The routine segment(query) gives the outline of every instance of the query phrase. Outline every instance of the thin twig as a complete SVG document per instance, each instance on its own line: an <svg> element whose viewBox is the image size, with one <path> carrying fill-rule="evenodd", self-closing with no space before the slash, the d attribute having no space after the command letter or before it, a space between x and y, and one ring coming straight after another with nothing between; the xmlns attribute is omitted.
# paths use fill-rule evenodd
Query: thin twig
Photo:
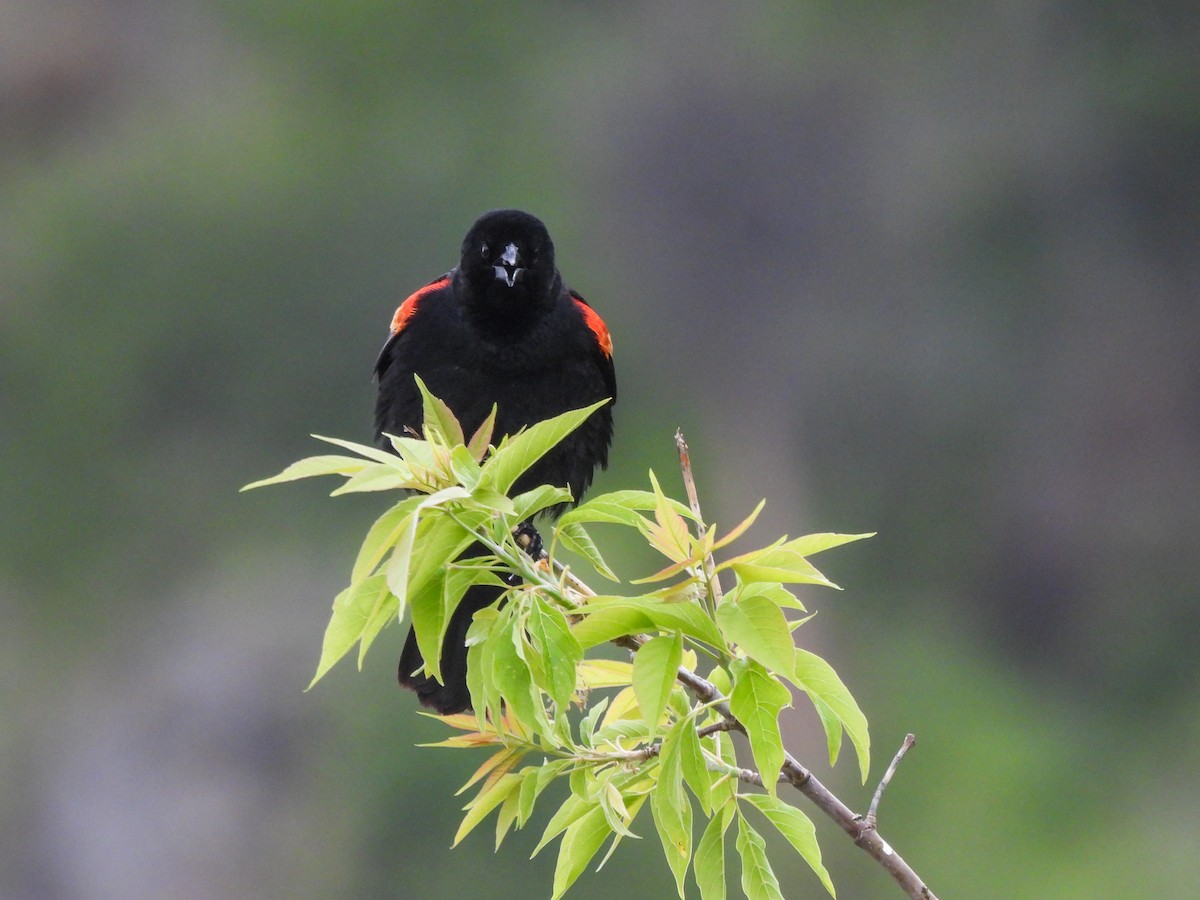
<svg viewBox="0 0 1200 900"><path fill-rule="evenodd" d="M699 502L698 493L691 463L689 449L681 430L677 429L675 436L675 441L683 478L691 509L697 521L698 535L702 540L710 528L704 522ZM708 583L714 609L709 610L711 615L723 599L723 593L711 553L705 556L704 565L705 578Z"/></svg>
<svg viewBox="0 0 1200 900"><path fill-rule="evenodd" d="M682 473L684 484L692 511L699 523L703 526L703 519L699 503L698 494L690 459L689 449L681 429L677 429L674 437L678 455L680 459Z"/></svg>
<svg viewBox="0 0 1200 900"><path fill-rule="evenodd" d="M884 791L894 774L900 762L908 751L915 743L915 736L910 732L904 739L900 747L880 782L875 793L865 818L866 823L871 827L875 826L877 819L877 810Z"/></svg>

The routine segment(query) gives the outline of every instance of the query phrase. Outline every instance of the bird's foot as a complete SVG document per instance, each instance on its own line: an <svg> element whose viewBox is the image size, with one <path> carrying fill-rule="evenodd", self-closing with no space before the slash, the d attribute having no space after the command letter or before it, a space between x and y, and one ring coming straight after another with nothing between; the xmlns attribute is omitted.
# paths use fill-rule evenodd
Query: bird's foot
<svg viewBox="0 0 1200 900"><path fill-rule="evenodd" d="M535 561L542 556L544 549L543 542L540 534L531 521L525 520L514 531L514 538L519 546Z"/></svg>

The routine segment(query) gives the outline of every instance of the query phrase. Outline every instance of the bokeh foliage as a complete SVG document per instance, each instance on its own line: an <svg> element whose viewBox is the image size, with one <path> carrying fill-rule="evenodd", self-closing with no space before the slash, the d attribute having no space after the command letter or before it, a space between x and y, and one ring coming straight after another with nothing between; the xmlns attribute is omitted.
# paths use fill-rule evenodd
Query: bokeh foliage
<svg viewBox="0 0 1200 900"><path fill-rule="evenodd" d="M451 264L464 228L485 207L520 204L548 220L568 279L603 313L615 337L623 391L611 488L671 467L670 431L684 424L719 524L765 495L771 531L879 530L835 580L847 588L836 623L813 622L848 664L881 748L913 729L919 737L880 810L885 832L943 896L1170 895L1197 883L1198 817L1185 792L1200 744L1200 685L1193 648L1200 631L1195 347L1200 136L1193 18L1184 4L941 7L768 4L751 11L670 4L112 3L13 1L0 35L0 463L0 588L4 723L0 739L0 892L13 896L127 896L264 894L441 896L485 867L496 898L551 880L547 859L493 858L485 837L447 852L459 811L435 805L462 781L458 768L412 748L438 732L413 718L383 658L358 679L338 672L307 696L311 646L370 503L313 515L317 492L237 497L236 486L305 452L308 432L369 436L370 365L398 299ZM846 896L887 896L888 883L826 841L828 867ZM655 848L624 848L622 879L652 897L670 893ZM576 896L608 896L604 880L585 874ZM796 737L821 752L818 721Z"/></svg>

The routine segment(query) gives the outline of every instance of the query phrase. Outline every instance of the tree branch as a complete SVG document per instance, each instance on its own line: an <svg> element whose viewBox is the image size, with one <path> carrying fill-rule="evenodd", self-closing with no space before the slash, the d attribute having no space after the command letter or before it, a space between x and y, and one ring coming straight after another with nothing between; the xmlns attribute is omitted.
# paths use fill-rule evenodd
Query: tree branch
<svg viewBox="0 0 1200 900"><path fill-rule="evenodd" d="M857 814L818 780L811 772L786 750L780 781L789 783L839 826L855 844L879 864L913 900L937 900L936 896L913 869L877 831L875 814L882 792L911 743L907 739L880 783L867 816ZM727 700L713 684L694 672L681 666L676 678L700 701L711 706L723 719L719 726L708 726L703 733L722 730L746 733L746 729L730 711ZM704 529L687 445L680 431L675 437L690 503L700 528ZM554 570L564 584L582 600L596 595L592 589L560 563L553 562ZM650 638L646 635L628 635L612 640L615 644L634 653ZM761 776L753 770L743 769L736 773L739 780L762 786ZM715 593L720 591L719 581L712 575L708 580ZM710 555L706 560L706 575L712 571L713 562Z"/></svg>
<svg viewBox="0 0 1200 900"><path fill-rule="evenodd" d="M934 894L912 868L879 834L874 822L856 814L789 753L785 749L785 760L780 779L790 783L810 800L849 835L854 843L879 863L907 893L909 897L919 900L938 900ZM681 667L678 678L698 699L711 705L729 723L728 728L745 734L745 727L730 713L726 700L711 683L694 673ZM889 771L894 770L898 758ZM761 777L755 783L761 784Z"/></svg>

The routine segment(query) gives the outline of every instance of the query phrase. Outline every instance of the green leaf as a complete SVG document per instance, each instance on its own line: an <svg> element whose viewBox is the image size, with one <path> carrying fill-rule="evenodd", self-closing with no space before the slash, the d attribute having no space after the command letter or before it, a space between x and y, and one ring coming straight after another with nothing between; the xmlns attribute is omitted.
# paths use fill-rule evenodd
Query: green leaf
<svg viewBox="0 0 1200 900"><path fill-rule="evenodd" d="M656 496L655 519L652 523L642 519L638 527L647 538L650 545L673 563L681 564L695 561L695 551L691 533L683 516L672 509L667 497L663 493L652 470L649 476Z"/></svg>
<svg viewBox="0 0 1200 900"><path fill-rule="evenodd" d="M481 719L491 716L493 721L498 723L502 712L500 697L496 682L493 661L494 650L496 643L493 639L493 633L503 630L502 623L509 620L496 609L490 606L475 613L467 633L468 661L467 683L472 707Z"/></svg>
<svg viewBox="0 0 1200 900"><path fill-rule="evenodd" d="M712 791L714 808L734 804L736 800L737 786L736 777L725 776L717 779L713 785ZM716 754L727 766L734 767L738 766L737 755L729 732L717 732L708 738L714 742Z"/></svg>
<svg viewBox="0 0 1200 900"><path fill-rule="evenodd" d="M580 875L611 832L602 810L598 805L567 827L561 843L554 876L552 900L558 900Z"/></svg>
<svg viewBox="0 0 1200 900"><path fill-rule="evenodd" d="M512 499L513 516L517 519L524 521L553 506L571 501L571 494L567 489L548 485L543 485L521 494Z"/></svg>
<svg viewBox="0 0 1200 900"><path fill-rule="evenodd" d="M830 548L872 536L870 534L844 535L831 533L808 535L788 541L782 541L771 546L730 559L717 567L718 572L731 567L742 582L812 583L835 588L839 588L807 561L806 557Z"/></svg>
<svg viewBox="0 0 1200 900"><path fill-rule="evenodd" d="M343 484L330 492L330 496L339 496L351 493L388 491L415 487L411 472L399 470L395 464L370 463L360 471L348 477Z"/></svg>
<svg viewBox="0 0 1200 900"><path fill-rule="evenodd" d="M522 781L519 792L519 821L522 826L529 818L532 813L536 799L541 790L540 777L540 767L527 767L522 774Z"/></svg>
<svg viewBox="0 0 1200 900"><path fill-rule="evenodd" d="M693 866L693 872L703 900L725 900L726 890L724 836L733 818L735 808L733 804L727 804L716 811L709 821L696 848Z"/></svg>
<svg viewBox="0 0 1200 900"><path fill-rule="evenodd" d="M443 443L450 446L464 444L464 435L457 418L444 402L430 393L426 385L419 375L413 375L422 398L423 408L423 424L426 434L441 438Z"/></svg>
<svg viewBox="0 0 1200 900"><path fill-rule="evenodd" d="M787 688L767 672L762 665L752 660L736 659L731 666L734 682L729 703L731 712L745 727L758 771L768 792L774 796L785 756L778 725L778 716L781 709L790 704L790 693Z"/></svg>
<svg viewBox="0 0 1200 900"><path fill-rule="evenodd" d="M602 576L614 582L619 582L619 579L603 558L598 548L591 537L580 523L574 522L564 524L560 521L555 532L555 539L560 542L569 550L581 556Z"/></svg>
<svg viewBox="0 0 1200 900"><path fill-rule="evenodd" d="M551 449L582 424L595 411L610 401L604 400L584 408L567 412L535 424L513 437L490 456L484 464L480 485L493 489L501 493L507 493L517 479Z"/></svg>
<svg viewBox="0 0 1200 900"><path fill-rule="evenodd" d="M725 642L720 631L699 605L691 601L669 602L652 595L640 597L593 597L577 611L586 617L574 626L576 635L584 647L594 646L622 635L653 631L677 631L718 648L725 648Z"/></svg>
<svg viewBox="0 0 1200 900"><path fill-rule="evenodd" d="M306 478L334 474L351 476L367 467L369 463L361 459L336 455L323 455L305 458L289 465L279 474L244 485L240 490L245 491L264 486L282 483Z"/></svg>
<svg viewBox="0 0 1200 900"><path fill-rule="evenodd" d="M509 772L493 782L486 782L480 792L466 807L467 812L453 840L452 847L457 845L493 810L498 806L513 792L519 788L522 776Z"/></svg>
<svg viewBox="0 0 1200 900"><path fill-rule="evenodd" d="M741 582L811 583L836 588L836 584L830 581L800 554L779 545L748 553L729 560L717 566L717 572L732 568Z"/></svg>
<svg viewBox="0 0 1200 900"><path fill-rule="evenodd" d="M470 450L462 445L451 448L450 461L452 470L459 483L470 490L474 490L482 474L482 468L471 454Z"/></svg>
<svg viewBox="0 0 1200 900"><path fill-rule="evenodd" d="M741 886L745 896L754 900L783 900L778 881L767 858L764 839L753 828L743 816L738 815L739 826L736 847L742 862Z"/></svg>
<svg viewBox="0 0 1200 900"><path fill-rule="evenodd" d="M378 575L365 579L356 585L347 588L338 594L333 603L332 614L324 635L321 654L316 672L307 689L311 689L336 662L341 659L360 638L377 606L389 589L383 576Z"/></svg>
<svg viewBox="0 0 1200 900"><path fill-rule="evenodd" d="M351 576L351 584L355 584L374 572L388 551L393 547L400 536L405 518L420 504L421 497L410 497L396 504L378 518L371 527L361 546L354 564Z"/></svg>
<svg viewBox="0 0 1200 900"><path fill-rule="evenodd" d="M361 671L367 651L383 628L397 618L399 607L399 600L389 591L384 591L376 600L374 607L368 616L359 641L360 646L358 658L358 667Z"/></svg>
<svg viewBox="0 0 1200 900"><path fill-rule="evenodd" d="M637 835L633 834L625 824L630 814L622 792L615 782L618 777L622 777L622 773L618 773L610 771L609 776L602 783L602 788L597 794L597 798L600 803L611 831L622 837L631 837L637 839Z"/></svg>
<svg viewBox="0 0 1200 900"><path fill-rule="evenodd" d="M583 647L587 649L607 642L617 637L645 632L653 628L650 619L638 609L614 603L613 607L595 610L593 614L586 615L572 626L573 631Z"/></svg>
<svg viewBox="0 0 1200 900"><path fill-rule="evenodd" d="M827 705L840 721L856 750L862 779L865 784L870 765L870 740L867 720L855 700L831 666L822 658L806 650L797 649L795 655L797 684L811 696Z"/></svg>
<svg viewBox="0 0 1200 900"><path fill-rule="evenodd" d="M827 747L831 766L836 764L842 744L843 727L840 719L834 711L823 701L813 695L809 694L820 719L827 738Z"/></svg>
<svg viewBox="0 0 1200 900"><path fill-rule="evenodd" d="M571 793L550 819L537 845L531 853L531 858L535 856L552 840L576 821L598 808L589 801L579 795Z"/></svg>
<svg viewBox="0 0 1200 900"><path fill-rule="evenodd" d="M410 470L432 470L437 464L436 449L433 445L424 439L405 435L396 435L384 434L397 456L393 458L402 459L408 466Z"/></svg>
<svg viewBox="0 0 1200 900"><path fill-rule="evenodd" d="M523 782L521 790L521 798L520 815L518 821L519 828L524 826L532 814L535 801L549 784L562 775L575 761L571 759L558 759L547 762L531 770L535 773L533 788L528 788Z"/></svg>
<svg viewBox="0 0 1200 900"><path fill-rule="evenodd" d="M446 589L446 569L441 569L434 578L426 580L420 588L409 591L406 599L411 623L424 664L424 670L434 676L440 683L444 683L440 673L440 660L443 636L448 620L444 600Z"/></svg>
<svg viewBox="0 0 1200 900"><path fill-rule="evenodd" d="M739 798L752 804L773 824L780 833L795 849L816 874L832 897L837 895L829 875L823 864L814 826L810 819L798 809L774 797L757 794L742 794Z"/></svg>
<svg viewBox="0 0 1200 900"><path fill-rule="evenodd" d="M696 720L694 716L689 716L678 721L672 731L676 728L680 728L678 737L680 760L684 779L698 799L705 814L712 814L711 780L714 774L708 769L696 728Z"/></svg>
<svg viewBox="0 0 1200 900"><path fill-rule="evenodd" d="M492 648L492 673L495 683L512 715L530 731L540 731L544 718L539 696L535 701L535 691L529 667L517 652L515 642L521 640L521 636L512 631L512 625L494 629L488 643ZM503 616L510 610L506 609L500 612Z"/></svg>
<svg viewBox="0 0 1200 900"><path fill-rule="evenodd" d="M618 524L636 528L645 520L638 512L655 510L659 502L654 492L637 490L621 490L597 496L568 511L560 520L561 523L597 523ZM694 515L688 507L678 501L668 498L667 503L675 512L688 518L694 519Z"/></svg>
<svg viewBox="0 0 1200 900"><path fill-rule="evenodd" d="M716 611L717 622L730 642L737 644L747 655L761 663L768 669L792 680L795 666L795 647L787 621L780 608L764 596L746 593L740 595L719 605Z"/></svg>
<svg viewBox="0 0 1200 900"><path fill-rule="evenodd" d="M411 592L422 591L427 581L437 576L448 565L453 564L474 541L474 535L449 516L434 511L423 516L415 540L421 551L411 557L408 585ZM469 526L475 526L486 519L486 513L464 509L457 516ZM480 547L475 550L481 553L485 551Z"/></svg>
<svg viewBox="0 0 1200 900"><path fill-rule="evenodd" d="M740 584L732 591L726 595L726 599L742 598L752 596L758 596L763 597L781 608L795 609L802 612L806 612L806 608L797 597L780 583L763 582ZM794 622L788 625L794 630Z"/></svg>
<svg viewBox="0 0 1200 900"><path fill-rule="evenodd" d="M721 549L734 541L744 533L751 526L765 506L766 500L762 499L748 516L728 533L713 543L712 550L715 551ZM710 531L715 538L715 524Z"/></svg>
<svg viewBox="0 0 1200 900"><path fill-rule="evenodd" d="M876 536L874 532L857 534L817 533L799 537L784 545L794 552L806 557L838 546Z"/></svg>
<svg viewBox="0 0 1200 900"><path fill-rule="evenodd" d="M530 613L526 623L526 630L533 645L542 658L543 680L539 680L539 685L551 698L559 711L565 710L574 692L577 678L576 667L583 658L583 650L562 611L537 598L530 608Z"/></svg>
<svg viewBox="0 0 1200 900"><path fill-rule="evenodd" d="M638 649L633 659L633 687L646 724L654 732L674 686L682 654L682 637L677 633L672 635L652 638Z"/></svg>
<svg viewBox="0 0 1200 900"><path fill-rule="evenodd" d="M419 522L419 510L406 514L397 527L391 557L385 569L385 576L389 589L398 597L401 616L407 605L410 566L412 559L412 553Z"/></svg>
<svg viewBox="0 0 1200 900"><path fill-rule="evenodd" d="M692 808L685 795L680 791L677 803L665 802L656 789L650 799L651 810L667 862L675 877L679 897L684 898L684 879L691 860Z"/></svg>
<svg viewBox="0 0 1200 900"><path fill-rule="evenodd" d="M471 566L468 559L458 564L452 564L440 570L415 591L410 590L411 621L417 637L418 645L428 671L435 674L441 683L440 658L447 627L457 607L468 590L478 584L505 588L498 577L488 570Z"/></svg>
<svg viewBox="0 0 1200 900"><path fill-rule="evenodd" d="M682 761L680 751L680 730L689 727L687 720L680 719L676 721L666 734L659 747L659 763L654 791L659 803L669 810L677 808L685 799L683 789ZM679 833L678 829L670 835L675 838Z"/></svg>
<svg viewBox="0 0 1200 900"><path fill-rule="evenodd" d="M477 484L471 492L471 501L491 513L496 513L503 517L512 517L516 509L511 498L488 487Z"/></svg>
<svg viewBox="0 0 1200 900"><path fill-rule="evenodd" d="M519 813L520 795L524 788L526 779L523 777L520 790L509 793L500 806L496 821L495 842L494 850L498 851L505 837L515 822Z"/></svg>
<svg viewBox="0 0 1200 900"><path fill-rule="evenodd" d="M626 804L628 815L625 824L624 833L620 832L614 833L612 843L597 867L597 872L605 865L622 839L627 835L636 839L637 835L632 833L627 827L637 815L646 799L646 793L626 798Z"/></svg>
<svg viewBox="0 0 1200 900"><path fill-rule="evenodd" d="M313 434L315 439L341 447L373 461L399 467L400 462L395 455L379 448L342 439Z"/></svg>
<svg viewBox="0 0 1200 900"><path fill-rule="evenodd" d="M597 703L593 703L581 719L578 727L580 742L583 746L590 748L594 746L593 739L598 721L609 703L609 698L605 697Z"/></svg>

